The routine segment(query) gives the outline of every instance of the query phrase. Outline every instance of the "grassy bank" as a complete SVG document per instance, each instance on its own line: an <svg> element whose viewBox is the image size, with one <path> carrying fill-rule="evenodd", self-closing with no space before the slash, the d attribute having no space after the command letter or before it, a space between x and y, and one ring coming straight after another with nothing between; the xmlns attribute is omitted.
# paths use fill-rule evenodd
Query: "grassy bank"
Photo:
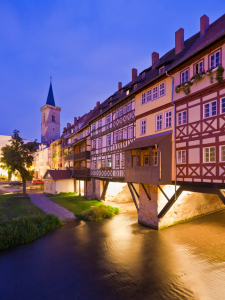
<svg viewBox="0 0 225 300"><path fill-rule="evenodd" d="M96 221L101 220L105 218L110 218L119 213L119 208L110 206L108 206L97 200L88 200L81 196L73 196L67 195L63 196L57 195L58 196L53 196L49 194L46 194L51 200L60 205L64 207L74 213L78 218L88 220L94 220Z"/></svg>
<svg viewBox="0 0 225 300"><path fill-rule="evenodd" d="M62 222L56 216L52 215L47 215L37 207L31 202L28 196L23 198L21 194L12 194L8 195L0 195L0 250L8 247L17 245L27 243L33 240L47 232L62 225Z"/></svg>

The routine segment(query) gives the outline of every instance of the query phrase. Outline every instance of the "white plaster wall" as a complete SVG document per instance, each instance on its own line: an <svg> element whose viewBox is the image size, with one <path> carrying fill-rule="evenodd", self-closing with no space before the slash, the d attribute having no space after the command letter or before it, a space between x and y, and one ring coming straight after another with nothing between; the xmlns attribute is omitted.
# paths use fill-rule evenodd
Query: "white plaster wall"
<svg viewBox="0 0 225 300"><path fill-rule="evenodd" d="M70 192L74 192L74 179L67 179L63 180L57 180L56 182L56 186L55 190L57 194L61 192L65 192L66 193Z"/></svg>

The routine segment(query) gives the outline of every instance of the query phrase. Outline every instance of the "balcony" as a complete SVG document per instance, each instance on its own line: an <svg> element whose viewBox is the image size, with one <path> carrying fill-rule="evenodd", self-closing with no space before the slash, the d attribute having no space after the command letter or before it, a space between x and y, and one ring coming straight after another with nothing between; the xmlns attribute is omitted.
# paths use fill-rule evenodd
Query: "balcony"
<svg viewBox="0 0 225 300"><path fill-rule="evenodd" d="M88 168L75 168L74 171L74 177L89 177L90 175L90 169Z"/></svg>
<svg viewBox="0 0 225 300"><path fill-rule="evenodd" d="M76 161L81 160L90 159L90 151L85 151L81 152L74 154L74 160Z"/></svg>
<svg viewBox="0 0 225 300"><path fill-rule="evenodd" d="M73 161L73 153L65 156L64 157L64 161Z"/></svg>
<svg viewBox="0 0 225 300"><path fill-rule="evenodd" d="M159 171L159 167L157 166L138 166L134 167L130 167L126 168L125 173L125 181L128 182L136 183L151 184L156 185L160 184L159 181L159 175L160 177Z"/></svg>

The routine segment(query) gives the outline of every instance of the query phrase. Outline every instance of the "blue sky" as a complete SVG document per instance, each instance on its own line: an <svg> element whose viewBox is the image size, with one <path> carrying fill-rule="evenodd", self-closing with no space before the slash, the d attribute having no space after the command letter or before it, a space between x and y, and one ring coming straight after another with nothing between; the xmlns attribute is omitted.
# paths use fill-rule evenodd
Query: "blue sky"
<svg viewBox="0 0 225 300"><path fill-rule="evenodd" d="M151 53L157 51L161 56L174 47L175 31L183 26L185 33L185 40L200 30L200 17L204 14L208 15L211 23L225 13L225 0L188 1L148 0L81 0L61 1L43 0L11 1L0 0L0 7L0 102L0 134L10 135L14 129L20 130L22 136L30 140L38 139L40 142L40 107L45 105L49 86L49 79L52 75L53 89L56 105L61 107L61 131L67 122L73 122L73 117L82 115L94 107L97 101L102 102L116 91L118 82L122 80L123 86L131 80L131 68L137 68L139 72L151 65Z"/></svg>

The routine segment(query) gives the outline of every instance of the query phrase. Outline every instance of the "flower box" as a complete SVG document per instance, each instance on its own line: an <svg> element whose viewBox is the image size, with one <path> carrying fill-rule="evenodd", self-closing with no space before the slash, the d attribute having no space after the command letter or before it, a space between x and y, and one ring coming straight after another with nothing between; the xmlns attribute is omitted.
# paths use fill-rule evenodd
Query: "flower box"
<svg viewBox="0 0 225 300"><path fill-rule="evenodd" d="M109 167L104 168L107 170L111 170L113 168Z"/></svg>

